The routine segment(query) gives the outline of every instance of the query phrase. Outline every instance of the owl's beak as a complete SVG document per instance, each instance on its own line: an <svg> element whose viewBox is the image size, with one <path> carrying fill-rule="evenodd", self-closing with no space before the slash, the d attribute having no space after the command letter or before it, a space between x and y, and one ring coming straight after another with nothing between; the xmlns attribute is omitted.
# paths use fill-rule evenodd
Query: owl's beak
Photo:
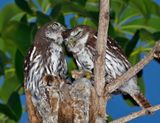
<svg viewBox="0 0 160 123"><path fill-rule="evenodd" d="M63 39L66 39L69 35L71 31L71 29L66 29L66 30L62 32L62 35Z"/></svg>

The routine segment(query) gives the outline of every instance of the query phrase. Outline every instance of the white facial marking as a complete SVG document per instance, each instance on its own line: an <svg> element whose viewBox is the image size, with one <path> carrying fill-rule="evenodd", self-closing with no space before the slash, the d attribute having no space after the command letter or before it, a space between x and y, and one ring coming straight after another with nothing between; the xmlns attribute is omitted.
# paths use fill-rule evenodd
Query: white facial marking
<svg viewBox="0 0 160 123"><path fill-rule="evenodd" d="M53 40L57 39L57 36L59 36L55 33L48 30L46 31L45 32L46 37L50 38L51 39L55 39Z"/></svg>
<svg viewBox="0 0 160 123"><path fill-rule="evenodd" d="M83 29L79 28L77 28L76 31L72 31L70 35L73 36L77 35L78 33L83 31Z"/></svg>
<svg viewBox="0 0 160 123"><path fill-rule="evenodd" d="M86 35L80 39L79 40L78 42L82 42L84 45L87 41L89 36L89 33L86 33L88 34L84 34Z"/></svg>

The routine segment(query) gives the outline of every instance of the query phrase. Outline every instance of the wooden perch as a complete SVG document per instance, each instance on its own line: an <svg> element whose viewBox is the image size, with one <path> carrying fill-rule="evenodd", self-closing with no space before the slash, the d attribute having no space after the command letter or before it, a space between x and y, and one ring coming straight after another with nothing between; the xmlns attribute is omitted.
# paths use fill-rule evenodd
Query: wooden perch
<svg viewBox="0 0 160 123"><path fill-rule="evenodd" d="M115 120L109 123L124 123L139 117L145 115L146 113L146 109L143 109L143 110L133 113L127 116L121 118L117 120ZM158 110L160 110L160 105L156 105L158 106L154 106L147 109L147 111L154 112Z"/></svg>
<svg viewBox="0 0 160 123"><path fill-rule="evenodd" d="M95 84L95 86L97 94L99 97L99 113L100 117L106 118L105 117L105 110L106 100L104 96L105 79L105 58L106 42L108 32L109 16L109 0L100 0L100 11L99 18L98 35L96 45L97 55L94 66L95 66L94 71L95 78L94 76Z"/></svg>

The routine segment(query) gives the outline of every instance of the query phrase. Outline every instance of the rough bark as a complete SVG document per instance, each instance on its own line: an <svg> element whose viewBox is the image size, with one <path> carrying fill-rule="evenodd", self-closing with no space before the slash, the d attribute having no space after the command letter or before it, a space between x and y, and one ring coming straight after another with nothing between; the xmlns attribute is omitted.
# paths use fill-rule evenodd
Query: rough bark
<svg viewBox="0 0 160 123"><path fill-rule="evenodd" d="M146 110L144 108L143 110L133 113L127 116L121 118L110 123L124 123L130 121L131 121L131 120L144 115L146 114ZM158 106L154 106L147 109L147 111L154 112L158 110L160 110L160 105L156 105Z"/></svg>
<svg viewBox="0 0 160 123"><path fill-rule="evenodd" d="M100 0L100 11L99 18L98 35L96 45L97 55L94 66L95 66L94 70L94 74L95 86L97 94L99 97L98 113L99 117L104 118L105 118L106 114L105 111L106 103L106 99L104 95L105 79L105 64L106 44L105 40L106 41L108 33L109 15L109 0Z"/></svg>

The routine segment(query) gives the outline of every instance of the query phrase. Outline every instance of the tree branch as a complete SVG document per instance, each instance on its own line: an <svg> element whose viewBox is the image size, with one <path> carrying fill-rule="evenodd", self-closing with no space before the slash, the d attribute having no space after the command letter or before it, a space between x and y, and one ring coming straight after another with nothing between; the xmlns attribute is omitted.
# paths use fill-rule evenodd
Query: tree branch
<svg viewBox="0 0 160 123"><path fill-rule="evenodd" d="M127 122L133 119L137 118L146 114L146 109L143 109L143 110L133 113L129 115L116 120L109 123L122 123ZM158 110L160 110L160 105L156 105L158 106L154 106L147 109L147 111L154 112Z"/></svg>
<svg viewBox="0 0 160 123"><path fill-rule="evenodd" d="M105 89L106 89L106 92L111 93L117 89L121 86L127 81L134 76L147 64L155 57L155 58L159 58L160 54L159 50L160 48L160 42L157 42L152 50L138 63L133 67L132 67L125 73L113 82L108 84Z"/></svg>
<svg viewBox="0 0 160 123"><path fill-rule="evenodd" d="M94 71L95 79L94 77L95 82L95 86L97 94L99 97L99 114L103 117L105 117L105 102L103 98L104 93L105 81L105 49L106 43L105 43L107 36L108 31L109 15L109 0L100 0L100 8L99 21L98 32L98 36L96 44L97 54L98 54L96 59L95 60L95 67Z"/></svg>
<svg viewBox="0 0 160 123"><path fill-rule="evenodd" d="M98 32L98 36L96 44L96 48L98 56L97 57L95 61L95 67L94 71L95 79L95 85L98 96L101 96L103 92L102 93L103 89L103 88L105 84L105 68L104 70L105 66L105 52L106 46L105 48L106 44L105 41L107 37L108 29L109 17L108 13L109 9L109 0L100 0L100 8L99 21Z"/></svg>

